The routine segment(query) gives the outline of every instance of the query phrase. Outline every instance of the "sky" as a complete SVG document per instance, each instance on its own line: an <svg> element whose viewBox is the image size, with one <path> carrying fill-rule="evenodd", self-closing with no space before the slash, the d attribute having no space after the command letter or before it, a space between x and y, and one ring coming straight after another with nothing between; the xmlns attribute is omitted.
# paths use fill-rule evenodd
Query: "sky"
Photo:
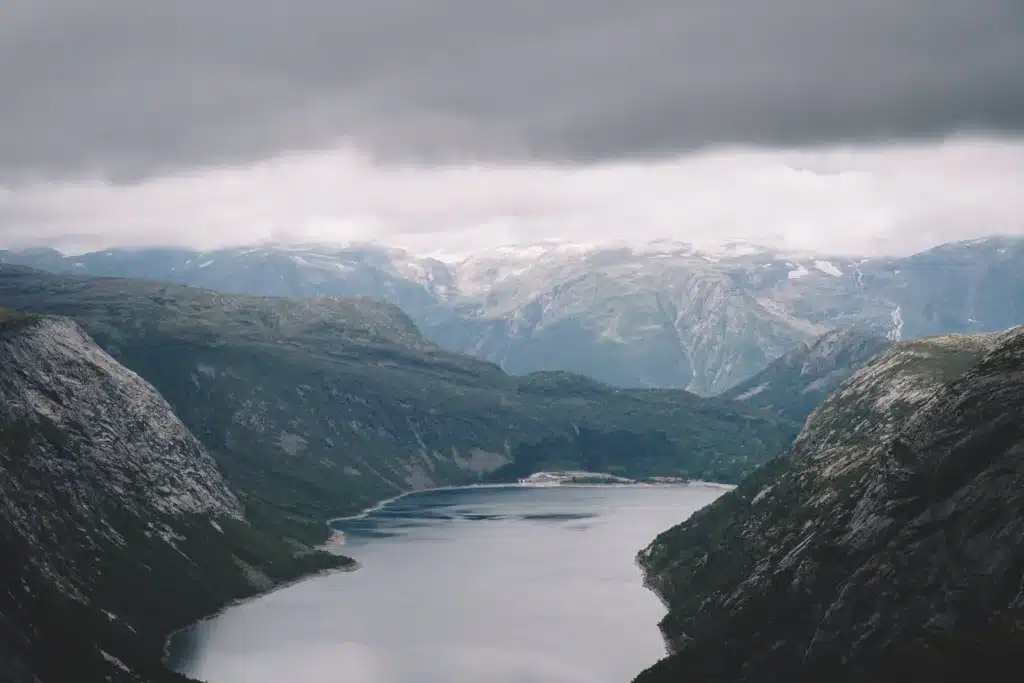
<svg viewBox="0 0 1024 683"><path fill-rule="evenodd" d="M701 244L730 239L835 253L905 253L946 241L996 234L1024 234L1024 4L1017 0L833 0L516 0L178 0L153 4L127 0L6 0L0 12L0 247L54 246L66 251L159 245L211 248L267 241L375 241L423 250L463 251L547 239L593 242L668 238Z"/></svg>

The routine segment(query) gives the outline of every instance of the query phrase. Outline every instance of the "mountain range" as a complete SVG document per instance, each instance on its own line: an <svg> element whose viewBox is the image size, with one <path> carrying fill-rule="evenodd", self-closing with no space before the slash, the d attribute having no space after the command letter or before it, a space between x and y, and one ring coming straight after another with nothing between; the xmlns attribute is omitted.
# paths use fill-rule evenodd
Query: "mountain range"
<svg viewBox="0 0 1024 683"><path fill-rule="evenodd" d="M512 377L493 364L441 349L421 336L413 322L395 306L370 299L311 298L303 300L228 294L152 281L55 275L16 266L0 266L0 306L19 311L64 316L77 322L110 355L152 384L214 457L224 473L250 505L267 505L314 524L319 534L324 519L355 512L383 498L429 486L476 482L512 463L529 444L548 438L570 437L585 429L607 434L620 429L637 440L664 439L665 448L653 459L639 447L618 453L607 468L630 478L673 476L734 481L784 448L800 425L760 407L673 390L617 389L580 376L555 371ZM580 470L582 463L566 462L564 466Z"/></svg>
<svg viewBox="0 0 1024 683"><path fill-rule="evenodd" d="M374 300L325 297L303 300L228 294L153 281L57 275L18 266L0 268L0 388L0 550L6 559L0 581L0 673L5 681L58 683L83 680L150 681L179 680L160 665L165 635L229 603L317 570L346 567L349 560L317 549L329 537L326 520L362 509L399 493L435 486L512 479L537 468L594 469L635 479L671 477L737 480L786 446L798 424L765 409L678 390L618 389L565 371L510 376L494 364L437 348L397 307Z"/></svg>
<svg viewBox="0 0 1024 683"><path fill-rule="evenodd" d="M789 420L802 424L811 413L851 375L875 356L895 343L883 337L853 329L837 329L800 344L770 363L764 370L722 394L723 398L747 405L765 408Z"/></svg>
<svg viewBox="0 0 1024 683"><path fill-rule="evenodd" d="M985 663L1021 667L1024 482L1024 327L998 333L947 334L951 330L999 327L1020 317L1022 241L993 239L946 246L908 258L880 262L788 256L736 243L713 255L674 243L629 249L545 245L445 262L378 247L274 247L216 252L116 251L67 258L52 251L6 252L0 270L0 547L6 561L0 574L0 680L22 683L86 681L178 681L161 665L166 634L230 603L316 571L350 568L351 560L324 549L328 518L352 513L398 493L440 485L513 480L540 470L589 470L639 480L672 477L738 482L738 488L657 539L638 556L648 584L670 608L662 627L673 654L640 676L640 682L803 680L964 679ZM588 369L619 386L563 369ZM210 278L203 288L169 282Z"/></svg>
<svg viewBox="0 0 1024 683"><path fill-rule="evenodd" d="M662 624L672 655L640 676L637 683L693 681L928 681L1016 680L1024 659L1024 326L999 334L946 336L897 344L848 378L811 416L788 452L765 465L734 490L658 538L638 556L650 586L663 597L670 610Z"/></svg>
<svg viewBox="0 0 1024 683"><path fill-rule="evenodd" d="M557 369L585 375L618 387L684 388L707 396L733 388L796 346L834 329L854 328L895 341L948 333L997 331L1024 321L1024 238L995 237L943 245L908 257L857 258L786 252L735 241L714 250L700 250L682 242L662 241L638 246L582 245L554 242L494 249L456 258L425 256L379 245L319 246L270 245L205 252L175 249L116 249L71 256L45 249L0 252L0 261L62 273L154 279L233 293L294 297L367 296L399 306L433 343L495 363L512 375Z"/></svg>
<svg viewBox="0 0 1024 683"><path fill-rule="evenodd" d="M540 469L594 470L639 479L673 476L739 481L739 487L654 541L638 558L648 582L670 609L661 625L673 654L641 675L638 681L901 680L964 680L986 665L1021 668L1024 528L1024 327L995 334L960 334L897 342L862 329L834 330L796 345L722 397L707 398L679 389L623 389L560 370L513 376L492 363L443 349L422 336L411 318L389 302L324 296L301 300L225 293L149 280L63 275L0 265L0 305L21 311L0 310L0 550L0 679L16 683L183 681L161 665L166 634L235 601L314 572L350 568L351 561L320 546L329 534L324 522L400 492L438 485L512 479Z"/></svg>

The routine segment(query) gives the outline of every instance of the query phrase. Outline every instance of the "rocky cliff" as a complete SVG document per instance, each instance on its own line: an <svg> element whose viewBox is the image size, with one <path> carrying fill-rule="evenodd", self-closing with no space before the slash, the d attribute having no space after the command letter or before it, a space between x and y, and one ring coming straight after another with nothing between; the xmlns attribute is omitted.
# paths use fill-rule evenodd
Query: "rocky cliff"
<svg viewBox="0 0 1024 683"><path fill-rule="evenodd" d="M789 453L772 461L710 507L660 536L638 556L650 586L664 598L671 609L662 626L674 654L639 677L638 681L744 681L1013 680L1024 660L1024 327L996 335L952 336L900 344L852 376L811 417Z"/></svg>
<svg viewBox="0 0 1024 683"><path fill-rule="evenodd" d="M672 390L620 390L564 372L511 377L492 364L443 350L424 340L406 316L393 306L364 299L321 298L302 300L229 295L173 285L108 278L75 278L0 265L0 305L73 317L119 361L150 381L172 405L177 415L206 447L250 511L266 508L286 512L298 525L305 519L311 534L322 532L322 519L350 513L396 493L438 485L474 482L515 460L520 444L572 435L581 429L632 432L641 444L648 436L667 439L666 457L656 464L623 450L612 463L626 476L661 475L733 480L783 449L798 429L794 425L755 408Z"/></svg>
<svg viewBox="0 0 1024 683"><path fill-rule="evenodd" d="M890 346L892 342L880 336L856 329L850 330L833 330L812 340L800 343L753 377L724 393L721 397L770 410L802 425L806 419L839 385L873 357Z"/></svg>
<svg viewBox="0 0 1024 683"><path fill-rule="evenodd" d="M246 519L245 510L208 453L151 385L110 357L77 325L65 319L0 312L0 557L0 679L37 682L177 680L159 664L166 632L215 610L231 599L246 596L308 571L340 565L347 561L317 552L276 529L259 528Z"/></svg>

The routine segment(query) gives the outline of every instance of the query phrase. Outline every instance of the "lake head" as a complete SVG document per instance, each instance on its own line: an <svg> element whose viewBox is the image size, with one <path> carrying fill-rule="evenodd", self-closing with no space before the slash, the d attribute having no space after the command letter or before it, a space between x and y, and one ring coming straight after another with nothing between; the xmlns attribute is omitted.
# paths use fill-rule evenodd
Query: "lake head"
<svg viewBox="0 0 1024 683"><path fill-rule="evenodd" d="M660 532L679 522L723 493L717 486L483 487L426 492L401 498L362 518L336 523L346 536L345 552L363 565L355 572L319 576L231 608L177 636L172 644L172 661L178 671L211 683L538 683L626 683L665 654L657 624L665 612L657 597L645 589L634 556Z"/></svg>

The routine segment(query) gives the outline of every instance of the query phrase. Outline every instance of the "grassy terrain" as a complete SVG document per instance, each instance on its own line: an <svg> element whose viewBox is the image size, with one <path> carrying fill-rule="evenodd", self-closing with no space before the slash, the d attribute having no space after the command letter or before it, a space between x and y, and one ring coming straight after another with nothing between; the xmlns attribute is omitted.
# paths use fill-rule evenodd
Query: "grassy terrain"
<svg viewBox="0 0 1024 683"><path fill-rule="evenodd" d="M33 323L39 317L32 314L28 314L13 310L0 308L0 335L15 332Z"/></svg>
<svg viewBox="0 0 1024 683"><path fill-rule="evenodd" d="M296 300L226 295L186 287L120 279L56 276L16 267L0 266L0 306L72 317L117 359L153 383L212 454L247 506L288 522L308 539L322 532L321 519L352 512L398 492L434 485L475 482L519 459L531 443L574 439L580 429L627 433L621 449L601 445L600 465L606 470L734 481L785 447L796 426L756 410L672 390L619 390L567 373L541 373L520 378L509 376L492 364L444 351L424 341L408 318L394 307L363 299ZM593 460L592 454L578 452L576 457Z"/></svg>
<svg viewBox="0 0 1024 683"><path fill-rule="evenodd" d="M671 475L733 481L784 447L796 426L761 412L679 391L618 390L576 375L552 372L512 378L494 365L441 350L423 340L409 319L394 307L363 299L294 300L228 295L150 282L46 275L32 270L0 266L0 305L32 313L2 315L0 328L13 330L41 313L71 317L114 357L154 386L214 458L242 505L247 523L225 519L215 529L207 519L125 518L117 500L86 509L58 490L46 499L68 540L61 554L80 563L73 576L89 576L86 605L71 599L27 561L38 549L26 546L14 528L0 524L0 551L15 562L5 564L4 586L27 586L33 597L0 596L0 634L41 633L35 641L13 638L13 658L0 651L0 668L25 666L46 681L101 680L113 671L107 651L148 680L178 680L158 664L165 635L234 600L321 569L346 565L346 560L310 550L328 534L325 519L351 513L396 493L436 485L469 483L512 472L547 468L553 461L632 476ZM43 420L34 425L0 424L0 474L50 487L44 473L22 469L44 444L58 461L76 462L75 443L60 426ZM150 523L173 527L175 543L157 542ZM103 520L111 523L124 543L108 539Z"/></svg>

